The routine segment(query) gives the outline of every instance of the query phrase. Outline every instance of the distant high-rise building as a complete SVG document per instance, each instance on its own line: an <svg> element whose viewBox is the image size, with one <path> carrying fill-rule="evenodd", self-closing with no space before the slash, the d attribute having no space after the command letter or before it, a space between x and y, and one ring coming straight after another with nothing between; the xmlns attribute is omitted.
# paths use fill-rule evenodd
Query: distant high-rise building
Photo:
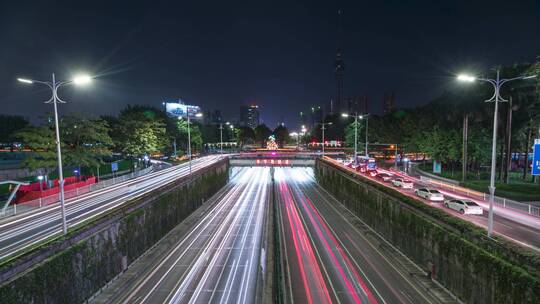
<svg viewBox="0 0 540 304"><path fill-rule="evenodd" d="M254 105L244 105L240 107L240 126L245 126L249 127L254 128L259 125L260 119L258 105L252 104Z"/></svg>
<svg viewBox="0 0 540 304"><path fill-rule="evenodd" d="M395 94L393 91L389 94L385 93L384 95L383 102L383 113L386 114L392 113L395 109Z"/></svg>
<svg viewBox="0 0 540 304"><path fill-rule="evenodd" d="M368 109L367 96L363 96L347 98L347 109L348 113L368 113Z"/></svg>
<svg viewBox="0 0 540 304"><path fill-rule="evenodd" d="M221 113L219 110L216 110L212 111L206 111L204 114L204 120L205 124L215 124L222 123L223 121Z"/></svg>

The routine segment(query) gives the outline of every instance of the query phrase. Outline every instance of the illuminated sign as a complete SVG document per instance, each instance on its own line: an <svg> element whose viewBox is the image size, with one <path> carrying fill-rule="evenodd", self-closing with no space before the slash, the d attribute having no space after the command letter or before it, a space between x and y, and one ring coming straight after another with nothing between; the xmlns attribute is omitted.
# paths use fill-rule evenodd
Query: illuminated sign
<svg viewBox="0 0 540 304"><path fill-rule="evenodd" d="M165 102L166 112L173 116L185 118L186 118L188 114L190 118L194 118L197 113L201 112L201 110L199 106L186 105L185 104L177 103L171 103L167 102L166 104Z"/></svg>
<svg viewBox="0 0 540 304"><path fill-rule="evenodd" d="M532 170L532 175L540 175L540 143L535 143L535 144L533 147L533 151Z"/></svg>

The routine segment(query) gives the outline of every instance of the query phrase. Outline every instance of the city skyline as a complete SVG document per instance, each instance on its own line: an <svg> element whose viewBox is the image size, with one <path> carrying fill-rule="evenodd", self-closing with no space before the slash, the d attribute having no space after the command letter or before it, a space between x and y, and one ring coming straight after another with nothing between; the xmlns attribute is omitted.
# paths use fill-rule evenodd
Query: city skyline
<svg viewBox="0 0 540 304"><path fill-rule="evenodd" d="M211 13L198 4L180 5L166 2L150 5L131 5L131 12L127 15L121 4L108 5L104 9L97 4L53 6L38 4L26 5L14 3L3 3L0 12L1 27L0 36L6 43L0 55L0 103L3 114L22 114L34 121L51 110L41 102L48 98L44 88L22 88L16 81L17 76L47 80L54 71L60 79L69 79L75 72L86 71L97 76L91 88L76 91L68 89L61 92L68 102L61 110L61 114L79 111L97 115L118 113L126 104L144 104L159 107L162 101L182 95L187 103L199 105L204 110L221 110L223 117L235 119L240 105L254 102L265 109L260 119L272 127L283 120L288 126L300 122L299 111L307 111L313 104L325 107L336 95L335 70L336 49L342 48L346 69L343 85L342 103L356 96L367 96L370 111L383 114L384 95L395 91L395 107L409 107L427 103L450 88L449 79L464 70L480 73L493 66L534 61L540 47L537 37L539 8L533 1L513 5L500 0L487 7L478 2L464 6L459 3L442 5L418 0L414 10L405 5L385 4L342 3L338 6L320 2L271 7L248 5L233 8L223 4ZM491 25L475 21L490 16L498 16L504 10L513 12L512 19L497 18L501 24L497 33L491 31ZM342 8L342 32L339 39L337 11ZM62 21L48 20L48 15L54 11ZM500 38L515 32L511 44ZM442 21L431 27L424 26L435 19ZM181 7L181 15L169 13ZM273 20L281 20L278 26ZM472 25L474 32L467 31Z"/></svg>

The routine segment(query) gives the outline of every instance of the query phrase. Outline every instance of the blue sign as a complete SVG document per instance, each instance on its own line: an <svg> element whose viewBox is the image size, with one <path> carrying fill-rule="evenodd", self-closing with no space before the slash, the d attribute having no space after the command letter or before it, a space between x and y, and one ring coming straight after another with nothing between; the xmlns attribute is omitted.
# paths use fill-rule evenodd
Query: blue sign
<svg viewBox="0 0 540 304"><path fill-rule="evenodd" d="M532 175L540 175L540 143L535 143L534 148L533 146L533 151L532 170Z"/></svg>
<svg viewBox="0 0 540 304"><path fill-rule="evenodd" d="M112 164L111 162L111 169L113 172L118 171L118 164L117 162L113 162Z"/></svg>
<svg viewBox="0 0 540 304"><path fill-rule="evenodd" d="M434 160L433 163L433 173L437 173L440 174L441 172L441 162Z"/></svg>

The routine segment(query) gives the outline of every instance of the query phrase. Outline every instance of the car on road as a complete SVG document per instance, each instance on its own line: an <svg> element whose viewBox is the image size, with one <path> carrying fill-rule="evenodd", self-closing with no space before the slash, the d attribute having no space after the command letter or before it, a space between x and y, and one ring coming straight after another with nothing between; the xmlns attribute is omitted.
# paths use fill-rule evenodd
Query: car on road
<svg viewBox="0 0 540 304"><path fill-rule="evenodd" d="M444 201L444 195L437 190L436 189L424 188L420 188L416 190L415 191L416 195L422 198L426 199L430 201L437 201L441 202Z"/></svg>
<svg viewBox="0 0 540 304"><path fill-rule="evenodd" d="M406 189L412 189L413 187L413 183L412 181L401 178L397 178L392 181L392 182L394 186L399 187Z"/></svg>
<svg viewBox="0 0 540 304"><path fill-rule="evenodd" d="M368 174L372 177L375 177L378 173L378 171L376 170L368 170L367 173Z"/></svg>
<svg viewBox="0 0 540 304"><path fill-rule="evenodd" d="M389 174L385 173L379 173L374 177L385 182L388 182L392 180L393 176Z"/></svg>
<svg viewBox="0 0 540 304"><path fill-rule="evenodd" d="M455 210L462 214L466 214L481 215L483 214L483 210L481 206L480 206L474 202L469 200L455 199L451 199L446 201L445 200L444 206L447 208Z"/></svg>

